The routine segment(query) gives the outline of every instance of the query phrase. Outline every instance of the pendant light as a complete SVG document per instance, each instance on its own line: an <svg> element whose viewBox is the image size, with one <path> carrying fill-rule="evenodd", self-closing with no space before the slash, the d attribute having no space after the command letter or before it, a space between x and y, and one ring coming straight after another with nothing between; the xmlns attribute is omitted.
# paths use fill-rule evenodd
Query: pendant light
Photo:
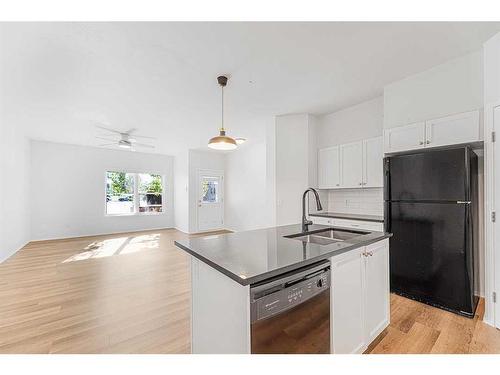
<svg viewBox="0 0 500 375"><path fill-rule="evenodd" d="M210 139L208 145L211 148L217 150L233 150L237 148L237 143L232 137L226 136L226 132L224 126L224 88L227 84L228 78L225 76L219 76L217 79L218 83L221 87L221 107L222 111L221 116L221 126L219 135Z"/></svg>

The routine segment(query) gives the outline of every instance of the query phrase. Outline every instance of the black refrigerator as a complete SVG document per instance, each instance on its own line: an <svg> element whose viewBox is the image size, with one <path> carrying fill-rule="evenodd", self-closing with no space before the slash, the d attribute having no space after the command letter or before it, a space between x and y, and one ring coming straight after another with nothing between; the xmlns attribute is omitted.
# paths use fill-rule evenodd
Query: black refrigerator
<svg viewBox="0 0 500 375"><path fill-rule="evenodd" d="M394 293L473 318L478 299L474 292L475 268L474 255L477 246L478 202L478 164L477 155L468 146L450 149L432 151L428 150L408 154L389 156L384 159L384 172L385 230L394 234L390 239L390 277L391 289Z"/></svg>

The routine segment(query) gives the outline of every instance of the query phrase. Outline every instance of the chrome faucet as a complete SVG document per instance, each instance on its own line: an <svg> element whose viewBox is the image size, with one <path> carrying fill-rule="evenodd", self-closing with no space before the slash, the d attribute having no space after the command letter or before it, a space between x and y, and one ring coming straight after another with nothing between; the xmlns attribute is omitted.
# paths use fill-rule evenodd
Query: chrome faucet
<svg viewBox="0 0 500 375"><path fill-rule="evenodd" d="M317 208L318 212L322 210L322 206L320 200L318 192L314 189L313 188L309 188L303 193L302 202L302 232L307 232L308 230L308 226L312 224L313 224L313 222L307 219L305 210L306 210L305 206L306 208L305 202L308 192L313 192L315 196Z"/></svg>

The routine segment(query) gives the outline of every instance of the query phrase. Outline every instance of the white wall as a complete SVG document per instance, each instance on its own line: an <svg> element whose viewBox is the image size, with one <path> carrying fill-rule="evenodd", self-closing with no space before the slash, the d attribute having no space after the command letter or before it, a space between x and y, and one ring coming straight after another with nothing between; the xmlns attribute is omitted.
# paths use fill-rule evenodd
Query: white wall
<svg viewBox="0 0 500 375"><path fill-rule="evenodd" d="M484 101L486 104L499 105L500 103L500 33L499 33L485 43L484 48Z"/></svg>
<svg viewBox="0 0 500 375"><path fill-rule="evenodd" d="M383 115L384 109L383 97L381 96L344 109L318 117L317 136L317 149L347 143L359 141L364 139L382 136L383 132ZM321 191L326 193L321 196L324 208L331 212L357 214L383 215L383 188L374 188L372 189L346 189Z"/></svg>
<svg viewBox="0 0 500 375"><path fill-rule="evenodd" d="M267 227L273 225L272 211L271 206L274 196L271 192L268 196L266 145L266 141L261 143L244 145L236 151L226 155L226 192L225 211L226 227L231 230L236 231L247 230Z"/></svg>
<svg viewBox="0 0 500 375"><path fill-rule="evenodd" d="M223 153L212 151L189 150L189 178L188 189L189 193L188 195L189 217L189 233L194 233L198 232L197 218L198 190L198 170L215 170L225 172L225 154Z"/></svg>
<svg viewBox="0 0 500 375"><path fill-rule="evenodd" d="M175 228L185 233L189 233L189 151L186 150L185 152L175 155L174 166L174 196Z"/></svg>
<svg viewBox="0 0 500 375"><path fill-rule="evenodd" d="M317 141L317 147L321 148L358 141L367 138L371 138L383 135L383 116L384 108L383 97L381 96L351 107L332 113L321 116L318 116Z"/></svg>
<svg viewBox="0 0 500 375"><path fill-rule="evenodd" d="M174 227L173 198L173 157L164 155L112 150L47 142L33 141L31 145L31 176L33 201L31 227L33 240L71 237L119 232ZM165 213L159 215L105 216L105 174L107 170L156 173L164 175L166 180L164 201L166 205Z"/></svg>
<svg viewBox="0 0 500 375"><path fill-rule="evenodd" d="M388 128L462 112L483 108L483 60L482 51L478 51L447 62L420 73L390 84L384 87L384 127Z"/></svg>
<svg viewBox="0 0 500 375"><path fill-rule="evenodd" d="M277 116L275 122L275 150L276 224L281 225L299 223L302 215L301 199L303 193L308 187L317 185L317 181L309 180L317 174L310 168L316 168L317 160L315 153L310 152L310 146L316 144L316 122L313 115L305 114Z"/></svg>
<svg viewBox="0 0 500 375"><path fill-rule="evenodd" d="M30 144L29 140L25 138L21 128L14 126L8 126L6 121L0 121L0 262L2 262L26 244L30 239Z"/></svg>

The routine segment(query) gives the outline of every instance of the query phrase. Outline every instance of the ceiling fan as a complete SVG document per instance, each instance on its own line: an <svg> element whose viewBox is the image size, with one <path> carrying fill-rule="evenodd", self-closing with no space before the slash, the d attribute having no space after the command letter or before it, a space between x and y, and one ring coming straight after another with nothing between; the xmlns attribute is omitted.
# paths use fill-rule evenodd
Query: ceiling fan
<svg viewBox="0 0 500 375"><path fill-rule="evenodd" d="M100 144L99 147L113 146L117 146L121 148L128 149L135 151L136 147L150 148L154 148L154 146L149 144L137 142L137 138L153 140L157 139L153 137L138 135L134 133L138 130L133 128L125 132L105 127L100 125L96 125L97 128L104 130L111 134L105 136L107 137L100 136L96 136L97 139L108 141L109 143ZM108 138L113 136L119 136L119 139Z"/></svg>

